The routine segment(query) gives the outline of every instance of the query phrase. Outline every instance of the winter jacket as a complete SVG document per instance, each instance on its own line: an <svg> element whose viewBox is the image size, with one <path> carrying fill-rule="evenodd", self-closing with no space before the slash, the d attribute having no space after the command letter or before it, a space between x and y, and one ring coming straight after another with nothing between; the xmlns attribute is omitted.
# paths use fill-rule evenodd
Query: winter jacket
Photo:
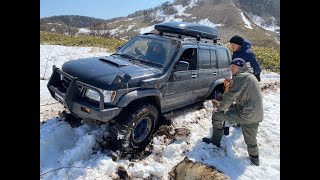
<svg viewBox="0 0 320 180"><path fill-rule="evenodd" d="M244 40L241 46L240 50L236 51L233 52L232 59L239 58L241 58L245 60L245 62L249 62L251 67L253 68L253 74L260 74L261 70L259 65L256 59L256 55L254 53L251 48L251 44L248 40Z"/></svg>
<svg viewBox="0 0 320 180"><path fill-rule="evenodd" d="M218 111L225 111L236 101L236 109L241 119L249 123L247 124L261 122L263 118L263 112L262 95L259 83L254 75L248 72L247 66L244 66L240 71L232 76L233 83L228 92L223 94L222 99Z"/></svg>

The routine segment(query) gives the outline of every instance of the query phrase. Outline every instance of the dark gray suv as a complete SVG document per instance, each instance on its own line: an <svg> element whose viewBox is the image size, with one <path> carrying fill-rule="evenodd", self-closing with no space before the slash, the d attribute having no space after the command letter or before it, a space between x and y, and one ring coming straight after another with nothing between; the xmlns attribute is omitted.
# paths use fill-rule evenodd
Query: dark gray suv
<svg viewBox="0 0 320 180"><path fill-rule="evenodd" d="M198 24L181 22L166 22L154 26L160 33L147 33L136 37L127 42L124 46L120 47L116 53L106 57L96 57L70 61L66 62L60 69L53 66L53 72L47 86L52 96L66 107L75 118L102 121L108 123L108 131L105 138L111 144L110 148L126 152L139 151L149 143L156 125L160 122L159 117L163 114L204 100L208 98L215 98L217 92L223 92L223 79L230 77L231 73L228 67L231 60L229 49L217 43L218 31L214 28Z"/></svg>

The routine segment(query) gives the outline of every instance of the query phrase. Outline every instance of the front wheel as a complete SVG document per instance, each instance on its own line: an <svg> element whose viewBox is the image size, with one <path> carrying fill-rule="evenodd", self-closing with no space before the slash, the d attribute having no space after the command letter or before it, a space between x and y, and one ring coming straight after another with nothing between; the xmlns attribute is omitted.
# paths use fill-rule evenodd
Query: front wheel
<svg viewBox="0 0 320 180"><path fill-rule="evenodd" d="M143 150L149 142L159 118L158 111L154 105L149 103L145 104L140 103L133 106L128 107L117 119L116 123L111 128L110 133L114 151L115 150L119 150L124 153L130 153L138 151Z"/></svg>

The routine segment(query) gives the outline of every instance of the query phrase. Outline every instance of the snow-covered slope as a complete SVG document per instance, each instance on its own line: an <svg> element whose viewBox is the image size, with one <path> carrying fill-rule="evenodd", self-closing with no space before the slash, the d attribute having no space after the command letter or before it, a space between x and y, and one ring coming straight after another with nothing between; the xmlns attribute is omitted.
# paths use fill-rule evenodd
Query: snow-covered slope
<svg viewBox="0 0 320 180"><path fill-rule="evenodd" d="M216 1L208 0L176 0L171 3L164 4L149 10L142 10L134 13L127 17L117 18L104 23L100 28L108 31L114 37L129 39L137 35L153 31L155 33L154 25L163 22L173 22L171 21L179 22L183 21L203 24L215 27L219 30L219 35L222 43L227 43L234 34L238 34L251 40L253 44L260 46L270 45L271 44L277 47L280 41L280 35L279 33L280 27L276 25L279 24L274 17L268 14L261 17L251 13L250 8L245 10L239 3L235 4L233 0ZM265 35L266 31L269 35Z"/></svg>
<svg viewBox="0 0 320 180"><path fill-rule="evenodd" d="M177 140L170 144L165 141L163 136L158 136L153 139L153 148L152 153L141 160L131 161L127 158L121 160L113 161L111 157L100 152L95 139L101 137L104 129L108 128L104 125L100 126L96 125L83 125L77 128L73 128L67 123L58 120L53 113L52 116L42 120L40 120L46 123L40 123L40 169L41 179L112 179L117 177L116 172L117 167L121 166L124 167L132 178L138 179L149 178L167 180L169 171L186 156L193 161L202 162L216 167L233 179L280 179L280 87L275 90L263 91L264 113L264 119L259 128L258 137L258 141L260 149L261 165L258 167L251 165L247 153L246 146L240 129L230 128L230 136L224 136L221 143L223 148L218 149L211 144L206 144L201 141L203 137L209 137L212 130L211 120L212 110L212 104L209 100L203 103L204 107L199 110L194 109L184 112L172 119L174 128L184 127L190 129L191 133L190 138L183 140ZM65 61L82 57L86 57L94 55L107 55L110 53L91 48L54 46L42 45L40 47L41 51L46 52L50 51L51 63L61 64ZM53 102L46 89L46 81L40 79L40 104L44 104L49 102ZM280 82L280 74L261 74L262 83ZM44 72L45 55L40 56L40 71ZM72 55L68 57L67 52ZM45 77L51 76L50 73Z"/></svg>

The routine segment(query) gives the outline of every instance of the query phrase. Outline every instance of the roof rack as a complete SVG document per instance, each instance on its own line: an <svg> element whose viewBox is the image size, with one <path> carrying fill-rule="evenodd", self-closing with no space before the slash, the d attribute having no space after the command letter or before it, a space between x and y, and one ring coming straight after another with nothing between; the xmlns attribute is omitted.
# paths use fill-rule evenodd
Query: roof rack
<svg viewBox="0 0 320 180"><path fill-rule="evenodd" d="M159 34L148 32L150 33L145 33L142 35L148 35L150 34L163 36L177 38L183 41L195 41L199 43L199 42L206 43L212 42L214 44L221 44L219 43L218 42L219 38L213 39L201 38L188 35L185 35L168 32L164 33L165 32L159 32Z"/></svg>

